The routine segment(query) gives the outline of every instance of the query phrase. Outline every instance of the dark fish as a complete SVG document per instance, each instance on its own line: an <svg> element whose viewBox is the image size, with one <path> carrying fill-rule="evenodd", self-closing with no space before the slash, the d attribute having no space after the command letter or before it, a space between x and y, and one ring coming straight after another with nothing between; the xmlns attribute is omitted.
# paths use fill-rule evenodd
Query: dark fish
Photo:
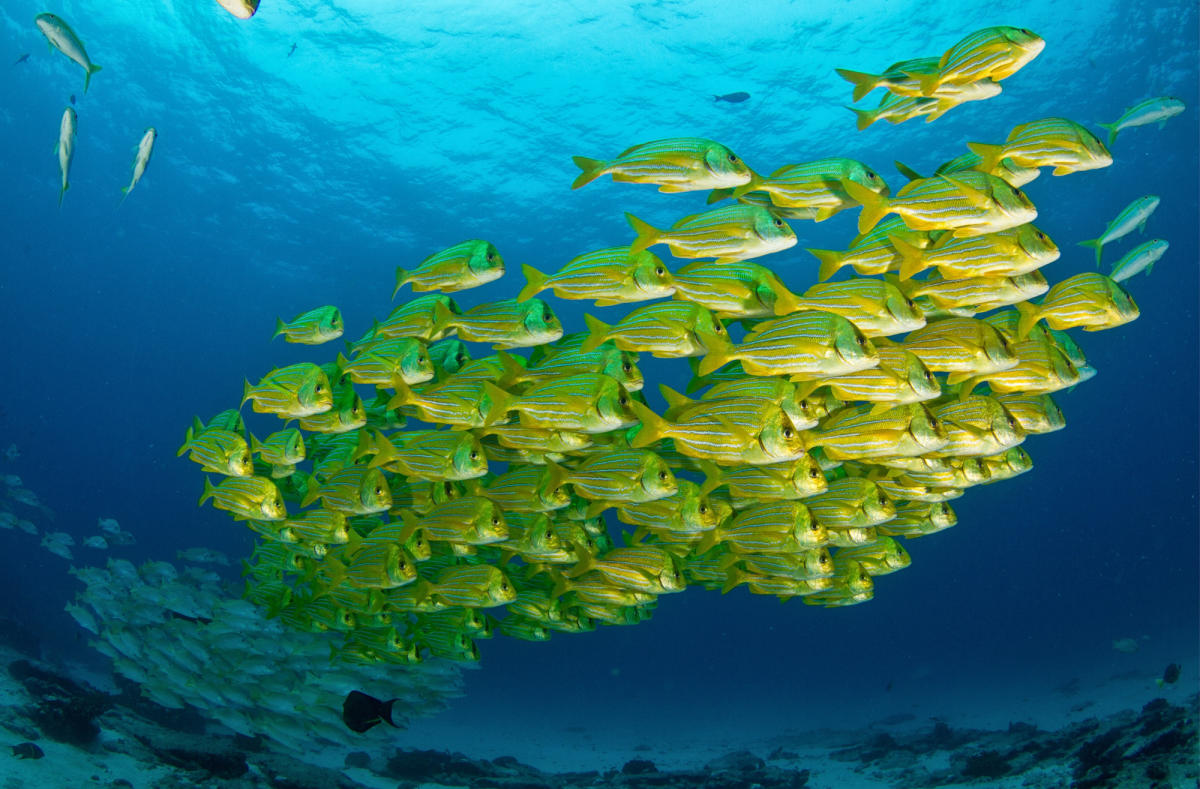
<svg viewBox="0 0 1200 789"><path fill-rule="evenodd" d="M74 94L71 94L69 98L71 104L74 105L76 104L76 98Z"/></svg>
<svg viewBox="0 0 1200 789"><path fill-rule="evenodd" d="M385 702L358 691L351 691L347 696L343 704L343 721L353 731L360 733L365 732L382 722L386 722L393 727L398 727L392 718L392 708L398 699L393 699Z"/></svg>
<svg viewBox="0 0 1200 789"><path fill-rule="evenodd" d="M714 95L714 101L724 101L732 103L740 103L745 101L751 97L749 93L740 91L722 95Z"/></svg>
<svg viewBox="0 0 1200 789"><path fill-rule="evenodd" d="M12 755L20 759L39 759L43 757L44 753L40 747L31 742L24 742L11 747Z"/></svg>
<svg viewBox="0 0 1200 789"><path fill-rule="evenodd" d="M1162 677L1158 682L1159 687L1165 684L1174 684L1179 678L1181 671L1181 666L1176 663L1171 663L1165 669Z"/></svg>
<svg viewBox="0 0 1200 789"><path fill-rule="evenodd" d="M168 609L164 612L170 617L190 622L194 624L211 624L213 620L209 618L201 617L194 617L187 615Z"/></svg>
<svg viewBox="0 0 1200 789"><path fill-rule="evenodd" d="M25 53L18 58L13 64L14 66L25 62L29 59L30 55L29 53Z"/></svg>
<svg viewBox="0 0 1200 789"><path fill-rule="evenodd" d="M295 51L297 47L297 43L293 43L287 55L288 58L292 57L291 56Z"/></svg>

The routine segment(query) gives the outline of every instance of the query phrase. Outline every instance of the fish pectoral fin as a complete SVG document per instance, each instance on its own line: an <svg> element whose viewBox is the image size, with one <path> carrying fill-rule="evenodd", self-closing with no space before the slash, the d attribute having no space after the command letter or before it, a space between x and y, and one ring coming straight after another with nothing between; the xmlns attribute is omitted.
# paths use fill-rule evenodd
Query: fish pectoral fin
<svg viewBox="0 0 1200 789"><path fill-rule="evenodd" d="M967 423L956 420L943 420L966 432L976 439L981 439L987 437L991 431L983 429Z"/></svg>
<svg viewBox="0 0 1200 789"><path fill-rule="evenodd" d="M940 174L935 177L940 178L951 184L971 205L980 208L986 208L991 205L992 199L985 193L971 186L960 180L944 174Z"/></svg>

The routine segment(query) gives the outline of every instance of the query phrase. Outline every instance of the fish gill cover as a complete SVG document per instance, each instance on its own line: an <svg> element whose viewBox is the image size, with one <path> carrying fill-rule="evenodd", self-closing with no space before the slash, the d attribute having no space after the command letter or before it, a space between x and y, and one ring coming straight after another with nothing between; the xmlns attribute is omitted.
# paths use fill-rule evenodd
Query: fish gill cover
<svg viewBox="0 0 1200 789"><path fill-rule="evenodd" d="M872 599L876 578L909 565L907 542L955 523L949 499L1030 469L1024 437L1061 428L1065 419L1051 395L1095 374L1069 330L1112 328L1139 316L1125 280L1154 263L1130 253L1110 273L1054 274L1056 258L1092 259L1074 244L1116 217L1093 244L1096 253L1150 218L1140 194L1158 183L1103 181L1125 209L1080 213L1063 184L1026 186L1044 165L1061 174L1113 165L1107 145L1088 130L1096 86L1054 92L1033 76L1059 45L1076 56L1088 48L1078 32L1030 21L1031 28L998 28L982 7L891 33L879 49L847 46L858 19L779 6L753 21L755 59L731 53L724 74L760 73L763 85L743 101L711 101L743 83L732 79L704 95L706 116L677 99L646 106L667 88L628 32L661 27L667 61L683 64L721 30L747 28L734 11L713 6L691 16L653 5L575 21L586 45L570 50L535 34L557 23L545 9L513 26L500 9L462 15L317 4L291 15L269 5L243 24L213 8L96 13L92 33L76 13L54 45L85 70L88 103L62 112L58 152L64 210L102 193L92 169L89 190L67 188L89 117L167 101L167 84L149 76L99 92L106 78L137 70L132 53L100 54L104 28L163 26L211 45L168 48L139 69L177 70L169 92L190 99L186 125L143 118L128 142L138 144L122 212L134 208L175 139L197 134L204 144L172 151L171 169L203 184L187 207L154 202L178 234L156 239L164 260L215 276L236 309L253 313L263 292L240 293L237 259L282 281L338 272L276 321L276 336L301 345L329 342L358 325L345 349L290 354L276 367L258 350L231 366L259 371L241 385L223 361L190 363L205 379L229 376L229 384L192 399L181 385L172 398L201 414L180 449L209 473L196 492L252 529L257 543L246 565L246 596L290 631L324 634L340 662L405 670L428 656L477 661L476 639L496 633L531 640L645 620L663 595L703 585L839 607ZM1130 129L1170 116L1171 98L1106 118L1111 145L1136 151L1154 131ZM824 49L835 61L799 70L781 54L802 46ZM536 244L545 257L521 267L495 229L516 246ZM302 87L311 104L303 114L273 93ZM299 248L300 229L335 254L324 260ZM886 137L900 122L922 126L896 147ZM905 176L884 178L877 165L898 153ZM216 235L224 238L220 260L196 255ZM453 73L461 88L404 74ZM518 53L530 45L548 50L536 65ZM236 218L221 208L226 195L239 194ZM354 102L334 70L353 74ZM614 520L627 525L617 547L609 532ZM600 310L585 315L572 300L594 301ZM646 402L661 382L665 408ZM264 340L277 315L259 315ZM510 46L478 53L491 38ZM1055 217L1067 205L1077 226ZM272 134L287 148L261 145Z"/></svg>

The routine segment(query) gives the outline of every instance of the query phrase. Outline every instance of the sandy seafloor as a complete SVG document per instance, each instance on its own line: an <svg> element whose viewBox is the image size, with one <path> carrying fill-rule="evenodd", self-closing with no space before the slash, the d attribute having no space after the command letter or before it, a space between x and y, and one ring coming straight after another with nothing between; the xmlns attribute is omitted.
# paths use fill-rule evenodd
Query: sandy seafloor
<svg viewBox="0 0 1200 789"><path fill-rule="evenodd" d="M286 752L254 751L215 723L202 735L187 734L175 743L172 733L119 703L96 719L100 732L91 746L79 747L37 736L43 759L18 759L6 750L0 754L0 789L112 786L157 789L191 786L381 787L504 786L525 787L557 785L552 774L598 771L594 785L630 786L620 771L631 760L649 760L662 774L661 786L692 786L686 773L672 782L665 777L673 771L700 771L716 758L746 750L784 773L808 770L807 780L795 786L846 789L904 786L1073 787L1073 759L1048 759L1013 775L958 781L943 780L956 769L954 753L978 753L1011 733L1012 724L1031 724L1043 732L1055 732L1091 719L1099 724L1097 731L1138 728L1122 718L1159 699L1191 711L1180 726L1190 733L1190 744L1167 758L1175 764L1165 782L1144 777L1085 785L1123 787L1197 787L1197 664L1185 663L1179 683L1160 686L1155 680L1162 670L1156 648L1148 647L1096 661L1098 667L1056 685L1047 677L989 677L960 689L931 681L905 695L888 693L875 704L848 704L842 709L820 710L821 727L805 726L806 710L792 710L794 725L780 725L762 715L729 715L725 727L697 728L694 721L671 719L670 713L633 716L621 726L577 720L567 710L555 717L532 703L527 711L474 709L464 714L454 708L433 717L415 720L408 731L379 727L364 736L359 758L369 757L371 769L347 766L347 749L316 749L298 761ZM543 771L545 783L434 782L406 780L379 774L397 748L455 752L476 761L509 757ZM6 747L33 738L37 730L25 715L33 699L10 671L0 672L0 725ZM185 769L158 761L153 749L169 746L243 754L249 771L238 778L221 778L202 769ZM938 721L972 741L957 747L913 754L901 748L902 759L883 757L866 763L847 750L873 743L924 739ZM90 666L51 666L9 647L0 647L0 660L6 666L23 659L111 694L118 690L112 679ZM920 781L915 766L944 778L934 783ZM734 778L727 786L764 786Z"/></svg>

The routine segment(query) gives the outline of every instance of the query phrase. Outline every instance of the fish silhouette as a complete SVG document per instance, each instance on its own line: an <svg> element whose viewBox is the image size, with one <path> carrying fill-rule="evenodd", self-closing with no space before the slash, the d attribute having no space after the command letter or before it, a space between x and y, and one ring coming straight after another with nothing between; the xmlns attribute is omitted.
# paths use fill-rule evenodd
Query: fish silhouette
<svg viewBox="0 0 1200 789"><path fill-rule="evenodd" d="M392 718L392 712L393 706L398 699L393 699L385 702L356 690L349 693L343 703L343 721L353 731L362 733L385 721L390 725L398 728Z"/></svg>
<svg viewBox="0 0 1200 789"><path fill-rule="evenodd" d="M750 98L750 93L740 91L722 95L714 95L714 101L718 102L723 101L734 103L740 103L745 101Z"/></svg>
<svg viewBox="0 0 1200 789"><path fill-rule="evenodd" d="M25 53L20 56L13 64L14 66L25 62L29 59L30 55L29 53Z"/></svg>

